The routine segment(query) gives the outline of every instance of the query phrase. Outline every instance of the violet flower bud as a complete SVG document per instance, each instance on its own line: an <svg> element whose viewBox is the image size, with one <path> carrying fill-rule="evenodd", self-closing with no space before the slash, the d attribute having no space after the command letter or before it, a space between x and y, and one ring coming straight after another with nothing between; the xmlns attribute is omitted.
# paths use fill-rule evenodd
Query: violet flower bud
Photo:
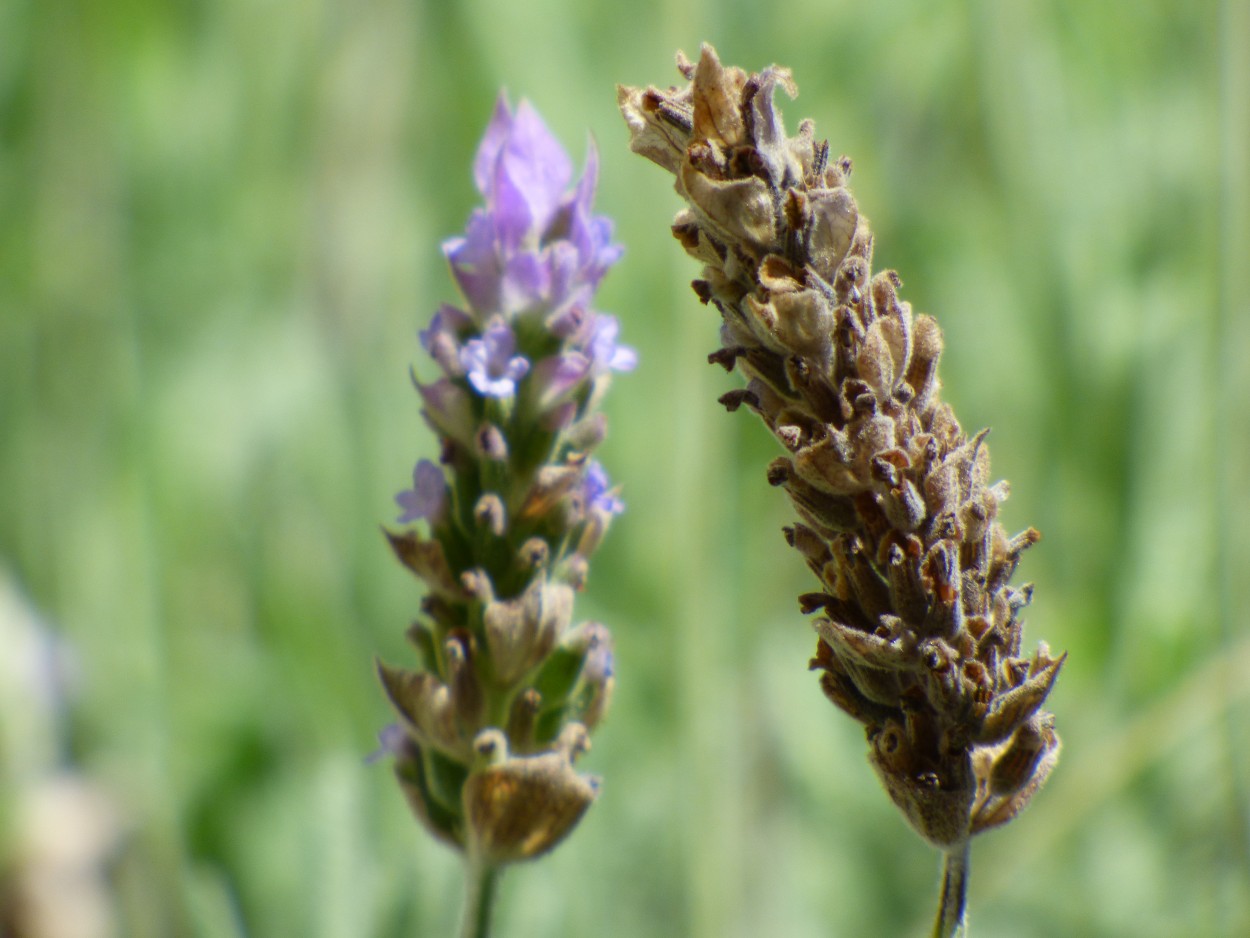
<svg viewBox="0 0 1250 938"><path fill-rule="evenodd" d="M422 346L439 365L448 377L458 377L463 374L464 370L460 362L460 346L459 337L472 323L471 319L464 311L445 303L434 316L428 328L418 334Z"/></svg>
<svg viewBox="0 0 1250 938"><path fill-rule="evenodd" d="M475 425L473 405L470 397L462 383L449 378L442 378L429 385L415 384L423 402L422 415L429 426L442 437L456 442L463 446L471 445Z"/></svg>

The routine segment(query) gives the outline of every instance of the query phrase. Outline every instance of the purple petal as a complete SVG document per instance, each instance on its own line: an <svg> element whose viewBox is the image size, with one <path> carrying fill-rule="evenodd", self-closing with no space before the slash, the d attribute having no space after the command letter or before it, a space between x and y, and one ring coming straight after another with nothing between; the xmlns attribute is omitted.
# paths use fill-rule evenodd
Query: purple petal
<svg viewBox="0 0 1250 938"><path fill-rule="evenodd" d="M463 373L459 360L460 343L459 336L473 322L464 311L444 303L433 317L428 327L418 333L421 346L441 368L445 374L451 377L460 377Z"/></svg>
<svg viewBox="0 0 1250 938"><path fill-rule="evenodd" d="M597 370L631 371L637 366L637 353L632 347L617 344L616 339L619 332L619 322L613 315L599 314L594 321L587 351Z"/></svg>
<svg viewBox="0 0 1250 938"><path fill-rule="evenodd" d="M413 474L413 488L402 491L395 496L395 500L404 511L396 521L401 524L410 524L424 517L435 523L442 516L446 503L446 484L442 470L434 463L427 459L422 459L416 464Z"/></svg>
<svg viewBox="0 0 1250 938"><path fill-rule="evenodd" d="M500 268L494 217L479 209L471 214L464 236L449 239L443 243L443 250L451 265L453 273L460 288L473 310L483 317L497 310L499 304Z"/></svg>
<svg viewBox="0 0 1250 938"><path fill-rule="evenodd" d="M474 388L484 397L503 398L515 396L517 383L528 370L528 362L520 356L511 361L509 369L507 373L494 377L482 372L470 372L468 377Z"/></svg>
<svg viewBox="0 0 1250 938"><path fill-rule="evenodd" d="M474 179L479 192L489 200L493 192L493 180L500 153L504 146L513 126L513 117L507 102L506 94L501 90L493 114L477 150L473 170Z"/></svg>
<svg viewBox="0 0 1250 938"><path fill-rule="evenodd" d="M430 352L430 343L433 338L440 333L449 334L454 338L472 323L471 318L463 311L449 304L444 303L439 307L426 330L419 332L419 338L423 348Z"/></svg>
<svg viewBox="0 0 1250 938"><path fill-rule="evenodd" d="M549 283L547 298L551 309L558 310L571 303L588 303L594 288L586 285L581 253L572 242L561 240L551 244L544 250L548 259Z"/></svg>
<svg viewBox="0 0 1250 938"><path fill-rule="evenodd" d="M586 214L590 212L597 186L597 181L599 166L597 147L592 136L588 143L586 160L582 176L574 190L572 198L573 205Z"/></svg>
<svg viewBox="0 0 1250 938"><path fill-rule="evenodd" d="M592 460L587 467L583 485L583 492L587 506L604 511L611 515L621 514L624 510L624 504L610 487L610 481L606 472L598 461Z"/></svg>
<svg viewBox="0 0 1250 938"><path fill-rule="evenodd" d="M466 342L461 351L461 363L467 374L469 381L481 395L491 397L508 397L515 394L516 384L529 370L530 364L523 356L514 355L516 340L511 330L503 321L496 321L483 333L482 337Z"/></svg>
<svg viewBox="0 0 1250 938"><path fill-rule="evenodd" d="M625 251L622 245L612 243L613 225L612 220L605 216L595 216L590 219L591 239L594 246L593 255L588 265L595 273L595 282L602 278L606 271L620 259Z"/></svg>
<svg viewBox="0 0 1250 938"><path fill-rule="evenodd" d="M509 254L522 250L525 245L537 242L537 236L530 233L536 229L536 214L520 184L511 178L501 169L496 175L490 208L500 249Z"/></svg>
<svg viewBox="0 0 1250 938"><path fill-rule="evenodd" d="M501 247L507 252L522 249L526 244L536 245L558 208L563 191L571 176L571 165L566 154L529 103L522 100L498 152L489 179L488 206L493 216Z"/></svg>
<svg viewBox="0 0 1250 938"><path fill-rule="evenodd" d="M572 176L572 166L564 150L549 130L535 109L525 100L518 107L507 143L501 156L501 166L503 173L527 199L540 232L551 219Z"/></svg>
<svg viewBox="0 0 1250 938"><path fill-rule="evenodd" d="M406 731L397 724L389 724L381 729L377 734L379 748L365 758L366 764L373 764L388 756L398 759L407 755L412 745Z"/></svg>
<svg viewBox="0 0 1250 938"><path fill-rule="evenodd" d="M543 307L548 315L574 302L589 305L595 287L622 252L619 246L611 243L612 227L607 219L590 214L600 167L597 149L591 140L582 174L572 190L566 191L573 174L567 155L531 105L523 101L513 113L501 93L476 154L473 173L487 205L471 214L464 236L448 240L443 248L474 318L480 323L496 313L511 318Z"/></svg>
<svg viewBox="0 0 1250 938"><path fill-rule="evenodd" d="M576 188L566 199L565 209L568 214L566 238L578 250L582 276L589 282L596 285L610 266L619 259L624 250L618 245L612 245L611 238L613 229L611 221L604 216L593 216L591 212L598 172L598 159L597 150L592 139L588 148L586 166Z"/></svg>
<svg viewBox="0 0 1250 938"><path fill-rule="evenodd" d="M499 311L505 315L514 316L542 302L550 290L551 276L550 271L542 256L534 253L520 253L509 258L499 288Z"/></svg>

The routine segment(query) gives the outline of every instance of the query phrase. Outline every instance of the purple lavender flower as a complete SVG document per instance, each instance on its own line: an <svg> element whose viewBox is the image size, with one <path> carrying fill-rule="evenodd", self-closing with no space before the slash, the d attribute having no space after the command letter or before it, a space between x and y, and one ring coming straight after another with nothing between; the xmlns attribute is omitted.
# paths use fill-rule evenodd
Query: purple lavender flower
<svg viewBox="0 0 1250 938"><path fill-rule="evenodd" d="M427 352L431 352L431 345L438 336L447 335L454 339L471 324L472 320L465 312L452 305L443 303L433 316L429 325L425 330L421 330L418 335L422 346Z"/></svg>
<svg viewBox="0 0 1250 938"><path fill-rule="evenodd" d="M538 362L531 380L537 392L539 409L544 412L550 411L554 406L563 403L567 398L586 378L590 374L591 362L587 357L575 350L565 353L545 358Z"/></svg>
<svg viewBox="0 0 1250 938"><path fill-rule="evenodd" d="M502 244L512 248L522 247L527 239L545 232L555 215L572 175L571 164L561 145L550 132L541 118L528 102L522 101L514 114L510 113L505 99L501 96L475 160L474 173L476 183L487 201L487 207L496 221L496 228Z"/></svg>
<svg viewBox="0 0 1250 938"><path fill-rule="evenodd" d="M516 391L516 383L529 372L530 362L523 356L515 355L516 339L511 329L504 322L496 322L487 328L480 339L473 339L465 343L460 353L460 361L471 384L483 396L500 398L513 396Z"/></svg>
<svg viewBox="0 0 1250 938"><path fill-rule="evenodd" d="M590 214L598 170L597 154L592 144L582 178L572 192L564 192L573 174L568 157L532 107L523 101L513 114L501 95L474 162L474 178L487 204L472 214L464 236L447 240L443 246L455 277L476 316L482 320L496 313L510 318L540 307L546 315L571 303L587 303L608 268L619 258L622 249L611 243L612 225L606 218Z"/></svg>
<svg viewBox="0 0 1250 938"><path fill-rule="evenodd" d="M478 209L471 214L465 235L451 238L443 242L443 251L451 265L452 271L462 292L473 310L487 315L499 309L501 266L496 250L494 220L488 212Z"/></svg>
<svg viewBox="0 0 1250 938"><path fill-rule="evenodd" d="M449 377L459 377L463 372L459 360L460 348L459 337L472 323L472 319L462 310L448 304L443 304L435 314L427 328L419 332L418 336L422 346Z"/></svg>
<svg viewBox="0 0 1250 938"><path fill-rule="evenodd" d="M597 460L593 460L587 465L583 491L587 506L598 509L612 515L621 514L626 506L610 486L610 481L602 465Z"/></svg>
<svg viewBox="0 0 1250 938"><path fill-rule="evenodd" d="M562 340L572 340L583 331L589 314L581 304L566 306L548 318L545 324L548 331L551 335Z"/></svg>
<svg viewBox="0 0 1250 938"><path fill-rule="evenodd" d="M410 524L424 517L433 522L438 521L444 510L446 502L446 487L442 470L428 459L422 459L415 464L412 488L401 491L395 496L395 500L404 512L396 519L399 524Z"/></svg>
<svg viewBox="0 0 1250 938"><path fill-rule="evenodd" d="M593 321L589 340L587 344L587 352L595 371L615 370L625 372L631 371L637 366L637 353L632 347L618 344L616 340L619 332L619 322L615 316L604 314L598 314Z"/></svg>

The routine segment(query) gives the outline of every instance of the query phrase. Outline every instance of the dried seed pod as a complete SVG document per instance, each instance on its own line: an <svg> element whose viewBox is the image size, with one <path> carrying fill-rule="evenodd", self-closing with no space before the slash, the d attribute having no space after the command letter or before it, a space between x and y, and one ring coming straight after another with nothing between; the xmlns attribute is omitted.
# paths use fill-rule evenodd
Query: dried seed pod
<svg viewBox="0 0 1250 938"><path fill-rule="evenodd" d="M703 266L695 287L700 300L721 313L723 348L710 359L746 375L748 389L721 398L735 407L745 402L777 437L788 455L772 462L767 479L787 491L802 522L786 529L787 541L801 552L825 590L803 598L804 611L823 611L813 624L819 638L813 663L827 698L868 727L871 759L892 799L919 833L945 849L1015 815L1041 785L1058 755L1058 738L1043 706L1064 661L1042 650L1030 660L1020 657L1023 627L1018 615L1033 591L1008 585L1023 551L1039 538L1032 528L1012 539L1003 532L997 509L1008 493L1005 483L990 484L986 430L969 438L940 394L938 367L944 340L935 318L917 314L898 296L902 281L893 270L872 275L873 234L847 186L849 159L830 165L828 143L817 142L810 121L789 137L770 98L774 86L794 90L787 71L773 67L755 75L724 66L707 45L695 64L681 60L687 88L622 89L619 99L635 150L678 176L677 191L691 204L674 233Z"/></svg>

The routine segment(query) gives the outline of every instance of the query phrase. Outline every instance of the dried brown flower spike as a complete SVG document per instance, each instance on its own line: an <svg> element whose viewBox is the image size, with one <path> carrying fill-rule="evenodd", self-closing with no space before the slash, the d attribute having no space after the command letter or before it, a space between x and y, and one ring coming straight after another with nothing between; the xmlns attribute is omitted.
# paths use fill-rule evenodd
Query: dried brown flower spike
<svg viewBox="0 0 1250 938"><path fill-rule="evenodd" d="M1053 716L1041 709L1063 662L1042 645L1031 655L1023 654L1021 611L1033 590L1008 584L1023 551L1040 537L1032 528L1010 538L996 518L1008 485L990 483L986 430L968 438L939 394L937 368L943 342L937 322L899 299L896 272L871 273L873 235L847 187L850 160L830 161L827 142L817 142L810 120L788 137L773 101L776 87L798 93L787 69L772 66L755 75L724 66L706 44L696 65L679 56L679 70L691 83L682 89L618 88L619 104L631 132L631 148L674 174L678 192L688 204L671 227L677 239L704 267L694 292L722 313L721 346L709 359L747 377L747 386L720 399L731 412L744 404L758 414L788 452L768 467L769 482L787 490L801 520L785 531L824 587L799 599L819 637L813 661L828 699L867 727L870 760L891 798L917 832L955 859L950 934L962 920L966 844L973 835L1013 819L1041 786L1058 758Z"/></svg>

